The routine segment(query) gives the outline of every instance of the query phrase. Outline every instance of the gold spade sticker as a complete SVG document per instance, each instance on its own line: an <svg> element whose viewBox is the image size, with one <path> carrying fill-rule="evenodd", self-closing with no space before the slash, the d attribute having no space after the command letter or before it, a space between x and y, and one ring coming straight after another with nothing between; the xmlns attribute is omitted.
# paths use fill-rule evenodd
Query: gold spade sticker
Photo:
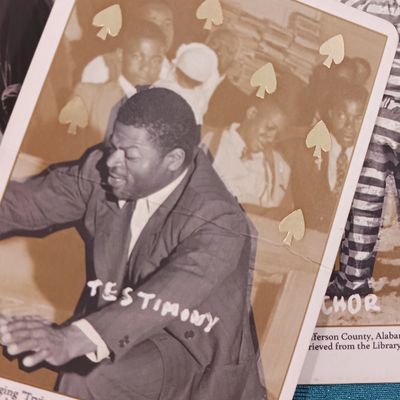
<svg viewBox="0 0 400 400"><path fill-rule="evenodd" d="M98 33L97 36L103 40L107 39L107 35L114 37L118 35L121 29L122 25L122 12L119 3L111 6L104 9L95 15L93 19L92 24L97 27L101 27L101 29Z"/></svg>
<svg viewBox="0 0 400 400"><path fill-rule="evenodd" d="M272 63L268 63L259 69L252 75L250 83L252 87L259 87L259 88L256 94L257 97L264 99L265 93L272 94L276 91L277 87L277 79L275 71Z"/></svg>
<svg viewBox="0 0 400 400"><path fill-rule="evenodd" d="M75 135L77 134L77 127L84 128L88 125L88 121L89 117L87 109L83 101L79 96L76 96L67 103L61 111L59 115L59 122L62 124L69 124L68 133Z"/></svg>
<svg viewBox="0 0 400 400"><path fill-rule="evenodd" d="M291 246L293 238L298 241L304 238L305 232L305 225L304 216L302 210L298 209L293 212L282 220L279 225L279 232L287 234L283 242L284 243L289 246Z"/></svg>
<svg viewBox="0 0 400 400"><path fill-rule="evenodd" d="M205 0L198 8L196 12L196 17L201 20L205 19L204 29L211 30L213 24L217 26L223 24L223 13L221 5L219 0Z"/></svg>
<svg viewBox="0 0 400 400"><path fill-rule="evenodd" d="M315 147L314 153L314 157L322 161L322 151L327 152L331 150L332 142L331 136L327 127L325 123L321 120L314 126L308 134L306 140L306 144L307 148Z"/></svg>
<svg viewBox="0 0 400 400"><path fill-rule="evenodd" d="M330 68L333 61L335 64L339 64L343 61L345 54L344 41L343 36L340 34L329 39L320 46L319 54L328 56L324 63L323 63L326 67Z"/></svg>

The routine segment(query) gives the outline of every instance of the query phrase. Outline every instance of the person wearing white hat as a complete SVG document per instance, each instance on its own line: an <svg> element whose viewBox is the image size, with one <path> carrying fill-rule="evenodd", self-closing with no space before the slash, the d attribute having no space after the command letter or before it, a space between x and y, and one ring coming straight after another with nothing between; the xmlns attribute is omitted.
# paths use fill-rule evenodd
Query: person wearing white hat
<svg viewBox="0 0 400 400"><path fill-rule="evenodd" d="M156 87L163 87L174 91L182 96L191 106L196 118L196 121L200 126L203 122L203 117L207 110L210 97L210 92L207 87L218 77L218 59L216 53L206 45L202 43L182 44L177 51L176 57L172 62L172 67L170 72L166 78L158 80L154 85Z"/></svg>

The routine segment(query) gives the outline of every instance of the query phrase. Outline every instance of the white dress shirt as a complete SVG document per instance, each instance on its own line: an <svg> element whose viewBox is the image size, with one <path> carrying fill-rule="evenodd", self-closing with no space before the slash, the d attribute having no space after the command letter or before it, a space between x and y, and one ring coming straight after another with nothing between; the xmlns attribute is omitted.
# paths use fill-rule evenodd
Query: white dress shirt
<svg viewBox="0 0 400 400"><path fill-rule="evenodd" d="M104 83L110 80L109 69L106 63L103 55L101 55L96 57L92 60L84 67L81 78L81 82L86 83ZM162 79L166 77L171 68L169 60L165 56L162 62L161 67L159 78ZM115 57L117 61L117 54Z"/></svg>
<svg viewBox="0 0 400 400"><path fill-rule="evenodd" d="M128 259L140 235L150 218L172 193L182 181L187 173L187 169L173 181L158 191L144 198L138 199L132 216L130 225L131 237L127 259ZM87 354L87 357L94 362L99 362L108 357L110 353L107 346L98 333L86 319L82 319L72 323L72 324L78 327L97 347L97 352ZM121 208L125 205L126 201L118 201L119 208Z"/></svg>
<svg viewBox="0 0 400 400"><path fill-rule="evenodd" d="M123 91L127 98L129 98L136 94L138 92L137 91L136 87L129 82L123 75L120 75L118 78L118 83Z"/></svg>
<svg viewBox="0 0 400 400"><path fill-rule="evenodd" d="M274 187L272 187L272 170L265 162L264 154L261 152L251 154L250 159L243 159L242 155L246 145L238 131L239 124L233 123L229 129L223 132L217 152L215 156L213 165L216 171L230 192L238 199L239 203L244 203L256 205L264 207L279 207L288 187L290 172L290 168L277 151L273 150L274 165L275 173Z"/></svg>

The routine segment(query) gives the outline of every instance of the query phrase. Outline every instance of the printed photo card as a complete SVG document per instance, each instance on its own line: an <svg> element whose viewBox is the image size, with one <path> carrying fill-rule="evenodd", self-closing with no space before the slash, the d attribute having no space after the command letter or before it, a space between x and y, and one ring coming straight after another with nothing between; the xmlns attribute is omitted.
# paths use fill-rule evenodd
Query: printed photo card
<svg viewBox="0 0 400 400"><path fill-rule="evenodd" d="M398 57L396 53L379 112L365 159L337 257L334 271L331 277L301 377L302 383L353 383L398 382L399 370L397 360L400 343L399 317L397 311L399 300L399 280L397 270L399 259L398 186L399 188L398 141L399 130ZM343 0L346 5L391 22L398 31L400 24L400 5L396 2L382 1L378 2L368 1L355 2ZM363 364L362 370L356 366Z"/></svg>
<svg viewBox="0 0 400 400"><path fill-rule="evenodd" d="M397 46L398 35L392 24L375 16L333 1L255 0L57 0L54 5L0 143L0 265L2 278L0 303L1 397L31 400L66 396L82 399L143 399L205 400L290 399L294 393L336 257ZM378 306L365 297L362 307Z"/></svg>

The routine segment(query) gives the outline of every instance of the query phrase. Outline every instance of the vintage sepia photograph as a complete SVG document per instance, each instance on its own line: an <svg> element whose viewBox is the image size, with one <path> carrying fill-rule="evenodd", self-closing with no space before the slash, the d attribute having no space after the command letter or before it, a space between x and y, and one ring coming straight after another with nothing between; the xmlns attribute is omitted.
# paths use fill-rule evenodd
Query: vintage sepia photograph
<svg viewBox="0 0 400 400"><path fill-rule="evenodd" d="M397 269L400 264L400 253L398 209L398 195L393 173L388 173L383 190L382 205L382 215L377 220L379 229L374 228L375 242L369 243L369 248L358 252L364 256L369 253L372 260L368 261L369 267L364 279L368 282L364 287L360 285L348 293L332 292L328 291L326 295L317 326L362 326L399 325L400 321L397 311L400 300L400 277ZM339 261L331 278L332 283L341 279L338 275L341 270ZM338 259L342 253L338 252ZM345 280L346 276L341 278ZM372 236L367 233L368 237Z"/></svg>
<svg viewBox="0 0 400 400"><path fill-rule="evenodd" d="M397 269L400 261L399 224L399 171L398 140L400 109L399 104L399 61L397 52L392 67L361 173L337 257L334 271L331 277L301 377L302 383L348 383L397 382L399 371L397 364L400 334L400 320L398 315L400 278ZM347 0L340 0L346 5L352 6L366 13L377 16L392 23L398 31L400 26L399 13L399 5L386 0L378 2L367 0L355 2ZM362 372L357 371L356 363L365 365ZM343 367L338 374L337 367L340 363Z"/></svg>
<svg viewBox="0 0 400 400"><path fill-rule="evenodd" d="M394 61L363 167L338 255L335 270L332 275L326 295L326 303L322 309L319 325L392 325L400 322L397 315L399 278L396 267L399 263L400 250L398 238L399 226L399 207L398 188L399 184L397 131L399 126L400 109L398 83L398 61L397 56ZM340 1L391 22L398 30L399 24L396 18L400 7L391 7L389 0L378 3L367 0L355 3L347 0ZM368 303L366 308L362 303Z"/></svg>
<svg viewBox="0 0 400 400"><path fill-rule="evenodd" d="M142 399L207 400L288 399L293 393L317 314L309 310L322 300L325 289L318 280L319 274L331 271L373 126L384 87L379 81L387 78L395 50L394 32L357 12L347 14L340 4L319 5L316 1L268 0L237 1L233 0L75 0L59 42L18 153L0 203L0 251L2 282L0 301L0 341L4 352L0 360L0 376L79 399ZM17 124L6 131L0 152L5 153L17 130ZM23 109L23 99L16 106L10 122L16 122Z"/></svg>

